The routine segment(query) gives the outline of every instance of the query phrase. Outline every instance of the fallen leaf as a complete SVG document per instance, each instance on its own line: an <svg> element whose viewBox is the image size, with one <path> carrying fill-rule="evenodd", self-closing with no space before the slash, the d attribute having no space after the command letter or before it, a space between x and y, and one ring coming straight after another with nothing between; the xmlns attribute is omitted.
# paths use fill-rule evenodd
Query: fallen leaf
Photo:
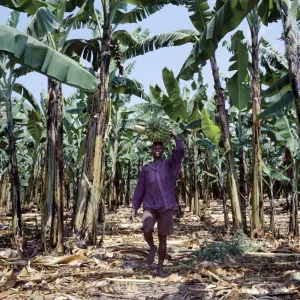
<svg viewBox="0 0 300 300"><path fill-rule="evenodd" d="M234 288L230 293L227 298L227 300L234 300L241 299L240 296L242 295L242 291L240 289L236 288Z"/></svg>
<svg viewBox="0 0 300 300"><path fill-rule="evenodd" d="M182 281L182 276L179 276L176 272L175 274L171 274L168 278L168 282L176 282L178 283Z"/></svg>

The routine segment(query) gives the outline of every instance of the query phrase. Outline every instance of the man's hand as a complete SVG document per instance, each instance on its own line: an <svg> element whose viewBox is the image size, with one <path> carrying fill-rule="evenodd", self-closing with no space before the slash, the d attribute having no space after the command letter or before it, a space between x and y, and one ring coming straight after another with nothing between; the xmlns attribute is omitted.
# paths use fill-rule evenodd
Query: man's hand
<svg viewBox="0 0 300 300"><path fill-rule="evenodd" d="M175 137L175 132L173 128L171 129L170 130L170 135L171 137Z"/></svg>
<svg viewBox="0 0 300 300"><path fill-rule="evenodd" d="M133 209L131 209L130 215L129 219L131 223L132 222L134 217L137 215L137 211Z"/></svg>

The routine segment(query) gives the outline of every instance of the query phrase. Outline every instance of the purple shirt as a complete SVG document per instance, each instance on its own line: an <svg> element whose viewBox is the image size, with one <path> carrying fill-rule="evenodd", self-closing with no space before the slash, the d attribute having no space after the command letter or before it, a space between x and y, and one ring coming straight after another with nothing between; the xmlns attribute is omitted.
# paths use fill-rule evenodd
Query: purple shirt
<svg viewBox="0 0 300 300"><path fill-rule="evenodd" d="M164 207L161 209L167 210L176 208L176 201L174 188L179 171L181 166L181 162L184 155L184 147L179 137L175 136L176 145L176 149L174 149L170 158L158 162L156 166L148 164L143 167L139 176L132 202L132 207L134 210L138 210L143 202L143 209L149 208L158 209L157 204L157 200L163 199Z"/></svg>

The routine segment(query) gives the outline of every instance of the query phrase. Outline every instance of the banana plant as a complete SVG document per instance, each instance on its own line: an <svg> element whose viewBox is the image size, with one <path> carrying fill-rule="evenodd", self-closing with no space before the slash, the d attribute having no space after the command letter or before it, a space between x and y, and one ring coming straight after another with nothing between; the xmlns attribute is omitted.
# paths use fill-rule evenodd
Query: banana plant
<svg viewBox="0 0 300 300"><path fill-rule="evenodd" d="M191 0L186 2L186 6L192 14L190 18L193 24L197 29L200 36L199 40L195 43L191 53L184 64L178 76L180 78L186 80L191 79L201 66L205 65L208 59L210 62L214 80L215 92L216 95L215 100L217 109L220 116L220 121L224 143L225 152L227 164L229 189L230 197L232 202L233 220L233 227L239 230L242 226L242 216L240 206L240 198L238 188L237 176L235 168L233 152L232 151L230 138L229 125L225 107L225 99L222 88L216 59L214 53L218 46L218 42L229 32L237 27L250 10L251 10L258 1L241 1L238 10L234 1L218 2L214 11L210 10L208 2L200 0Z"/></svg>
<svg viewBox="0 0 300 300"><path fill-rule="evenodd" d="M275 226L274 221L275 203L274 194L273 189L274 191L274 185L276 181L291 181L289 180L291 179L284 175L284 174L286 170L282 170L280 171L273 168L263 163L262 168L263 166L263 171L268 180L264 179L265 184L269 187L270 193L270 208L271 206L270 215L270 230L275 238Z"/></svg>

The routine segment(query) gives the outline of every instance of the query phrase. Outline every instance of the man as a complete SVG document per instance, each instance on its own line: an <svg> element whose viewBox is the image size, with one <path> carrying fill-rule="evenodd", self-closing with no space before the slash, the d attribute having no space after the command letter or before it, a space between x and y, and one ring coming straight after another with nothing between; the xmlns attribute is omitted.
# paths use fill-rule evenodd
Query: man
<svg viewBox="0 0 300 300"><path fill-rule="evenodd" d="M174 149L170 158L163 160L162 157L164 151L164 147L163 143L153 143L152 148L153 161L143 167L139 176L132 203L132 207L130 215L130 220L132 220L143 201L143 226L144 238L150 248L147 261L152 266L157 248L153 240L153 229L156 222L157 224L159 243L159 258L157 272L160 277L168 276L163 272L162 268L166 253L166 236L173 234L173 219L172 212L177 210L177 206L174 188L177 176L181 166L181 162L184 155L184 148L180 138L175 135L172 128L170 135L175 138L176 145L176 149Z"/></svg>

